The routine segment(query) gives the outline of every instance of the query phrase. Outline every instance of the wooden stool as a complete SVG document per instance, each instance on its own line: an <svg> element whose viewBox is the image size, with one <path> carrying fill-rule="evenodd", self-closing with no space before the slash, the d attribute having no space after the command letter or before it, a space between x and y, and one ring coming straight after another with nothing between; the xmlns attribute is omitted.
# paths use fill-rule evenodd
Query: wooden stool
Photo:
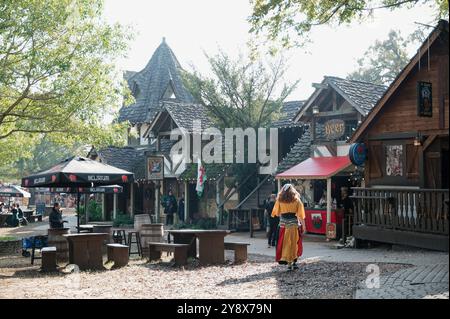
<svg viewBox="0 0 450 319"><path fill-rule="evenodd" d="M224 245L225 250L233 250L235 259L234 261L236 264L241 263L243 263L247 261L247 246L251 244L247 243L233 242L225 242Z"/></svg>
<svg viewBox="0 0 450 319"><path fill-rule="evenodd" d="M56 256L56 247L45 247L41 249L42 261L41 270L47 272L56 271L57 269Z"/></svg>
<svg viewBox="0 0 450 319"><path fill-rule="evenodd" d="M142 257L142 249L140 237L140 233L138 231L128 232L128 239L129 255L133 254L137 254ZM138 244L137 245L137 252L132 252L131 245L134 243ZM136 241L132 241L133 237L133 235L135 235Z"/></svg>
<svg viewBox="0 0 450 319"><path fill-rule="evenodd" d="M113 237L114 243L117 243L127 245L127 240L125 230L115 230L113 233Z"/></svg>
<svg viewBox="0 0 450 319"><path fill-rule="evenodd" d="M126 245L119 244L115 243L116 244L107 244L107 253L108 261L113 261L114 263L114 268L126 266L128 264L129 258L129 247Z"/></svg>

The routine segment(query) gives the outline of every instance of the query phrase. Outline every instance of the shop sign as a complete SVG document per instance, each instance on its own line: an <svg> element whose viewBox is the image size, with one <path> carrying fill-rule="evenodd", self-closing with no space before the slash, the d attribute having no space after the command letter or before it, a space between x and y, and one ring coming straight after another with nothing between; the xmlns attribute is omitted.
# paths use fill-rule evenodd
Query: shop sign
<svg viewBox="0 0 450 319"><path fill-rule="evenodd" d="M164 176L164 157L162 156L149 156L147 159L147 174L148 180L163 180Z"/></svg>
<svg viewBox="0 0 450 319"><path fill-rule="evenodd" d="M349 158L352 163L357 166L363 166L367 158L367 155L368 151L366 145L363 143L355 143L350 146L349 151Z"/></svg>
<svg viewBox="0 0 450 319"><path fill-rule="evenodd" d="M330 140L334 140L339 138L343 136L345 132L345 123L343 120L339 119L333 119L326 122L325 122L324 126L325 134L326 138Z"/></svg>
<svg viewBox="0 0 450 319"><path fill-rule="evenodd" d="M432 84L428 82L423 82L419 81L417 85L417 115L421 117L432 117Z"/></svg>

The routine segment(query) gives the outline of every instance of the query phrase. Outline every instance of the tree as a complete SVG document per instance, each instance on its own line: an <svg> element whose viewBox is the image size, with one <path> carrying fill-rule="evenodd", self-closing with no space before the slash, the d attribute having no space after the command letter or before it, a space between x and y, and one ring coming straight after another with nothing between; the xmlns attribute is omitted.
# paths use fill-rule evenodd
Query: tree
<svg viewBox="0 0 450 319"><path fill-rule="evenodd" d="M436 19L448 17L448 0L380 0L376 1L364 0L323 0L319 1L303 0L252 0L253 10L252 15L248 18L251 25L251 32L257 35L263 35L272 41L279 41L285 47L293 45L303 45L309 40L308 35L313 27L321 25L338 25L345 24L355 21L362 21L372 16L374 12L384 9L391 10L402 8L411 8L419 4L430 4L435 8L436 14Z"/></svg>
<svg viewBox="0 0 450 319"><path fill-rule="evenodd" d="M401 35L400 31L391 30L386 40L382 41L377 40L364 54L357 62L359 66L358 70L351 73L347 76L348 79L364 81L382 85L389 85L401 71L409 61L409 57L407 49L411 44L416 46L417 42L423 42L425 37L422 31L418 30L405 39Z"/></svg>
<svg viewBox="0 0 450 319"><path fill-rule="evenodd" d="M280 84L286 69L281 58L277 61L264 63L253 59L247 59L241 56L235 61L222 51L214 56L206 55L212 71L212 77L203 76L197 71L185 72L183 77L186 86L197 100L204 104L219 127L226 128L240 127L245 129L250 127L254 128L265 127L278 116L282 103L297 85L299 80L292 84Z"/></svg>
<svg viewBox="0 0 450 319"><path fill-rule="evenodd" d="M289 84L281 83L286 69L282 57L274 61L263 61L241 56L236 60L231 59L225 52L221 51L218 55L212 56L206 55L210 65L212 76L208 77L202 75L197 71L183 73L184 83L196 100L201 102L207 109L218 127L223 128L252 128L269 127L271 122L279 116L283 102L295 88L299 81ZM257 172L258 164L248 162L248 144L244 144L244 163L234 164L228 169L238 184L242 184L245 179L246 183L240 191L241 198L245 198L248 194L257 184L256 175L249 179L247 177Z"/></svg>
<svg viewBox="0 0 450 319"><path fill-rule="evenodd" d="M129 95L114 68L115 59L123 55L127 47L128 33L125 28L118 25L108 25L101 18L103 5L101 0L18 0L14 1L0 0L0 147L10 150L15 145L29 146L44 135L56 142L70 144L81 142L92 144L109 143L117 137L122 130L119 124L107 125L104 120L105 114L114 114L123 95ZM15 152L1 158L2 162L14 160Z"/></svg>
<svg viewBox="0 0 450 319"><path fill-rule="evenodd" d="M87 152L81 144L63 145L53 142L48 136L43 136L43 138L35 141L34 145L29 144L29 149L25 150L19 148L20 154L18 154L14 161L0 167L0 180L2 181L19 182L22 177L48 168L65 159L75 155L85 155Z"/></svg>

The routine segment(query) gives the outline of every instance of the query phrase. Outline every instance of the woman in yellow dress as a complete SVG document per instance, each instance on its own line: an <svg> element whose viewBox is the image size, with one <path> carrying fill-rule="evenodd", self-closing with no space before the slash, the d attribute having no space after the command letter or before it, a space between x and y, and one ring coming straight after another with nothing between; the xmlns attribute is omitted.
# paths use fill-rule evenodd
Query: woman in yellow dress
<svg viewBox="0 0 450 319"><path fill-rule="evenodd" d="M279 232L276 254L276 261L281 264L287 264L289 269L298 269L296 263L298 259L302 254L303 250L302 243L302 235L305 231L305 215L304 206L300 199L300 195L291 184L285 184L279 193L272 212L272 217L276 216L280 217Z"/></svg>

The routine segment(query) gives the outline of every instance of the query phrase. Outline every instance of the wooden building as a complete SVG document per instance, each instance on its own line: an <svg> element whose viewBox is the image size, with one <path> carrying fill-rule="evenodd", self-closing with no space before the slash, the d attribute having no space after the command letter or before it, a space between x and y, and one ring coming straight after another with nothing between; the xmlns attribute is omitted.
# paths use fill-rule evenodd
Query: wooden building
<svg viewBox="0 0 450 319"><path fill-rule="evenodd" d="M372 84L367 82L350 80L332 76L325 76L322 82L314 84L315 90L295 116L294 121L302 124L306 128L304 133L285 158L281 161L276 173L276 178L281 182L292 181L301 193L306 207L308 232L325 234L326 224L339 224L337 232L341 233L342 225L342 215L337 209L341 199L341 188L354 186L353 174L355 169L348 159L349 146L348 139L356 128L369 113L386 90L385 86ZM328 198L326 207L319 207L318 202L326 190ZM334 199L337 207L331 207ZM314 218L314 223L309 220Z"/></svg>
<svg viewBox="0 0 450 319"><path fill-rule="evenodd" d="M351 138L351 143L363 143L368 150L365 166L365 188L354 188L354 198L356 203L355 214L354 236L358 239L408 245L439 250L448 251L449 146L449 53L448 22L442 20L430 34L414 56L389 87L386 92L355 132Z"/></svg>

